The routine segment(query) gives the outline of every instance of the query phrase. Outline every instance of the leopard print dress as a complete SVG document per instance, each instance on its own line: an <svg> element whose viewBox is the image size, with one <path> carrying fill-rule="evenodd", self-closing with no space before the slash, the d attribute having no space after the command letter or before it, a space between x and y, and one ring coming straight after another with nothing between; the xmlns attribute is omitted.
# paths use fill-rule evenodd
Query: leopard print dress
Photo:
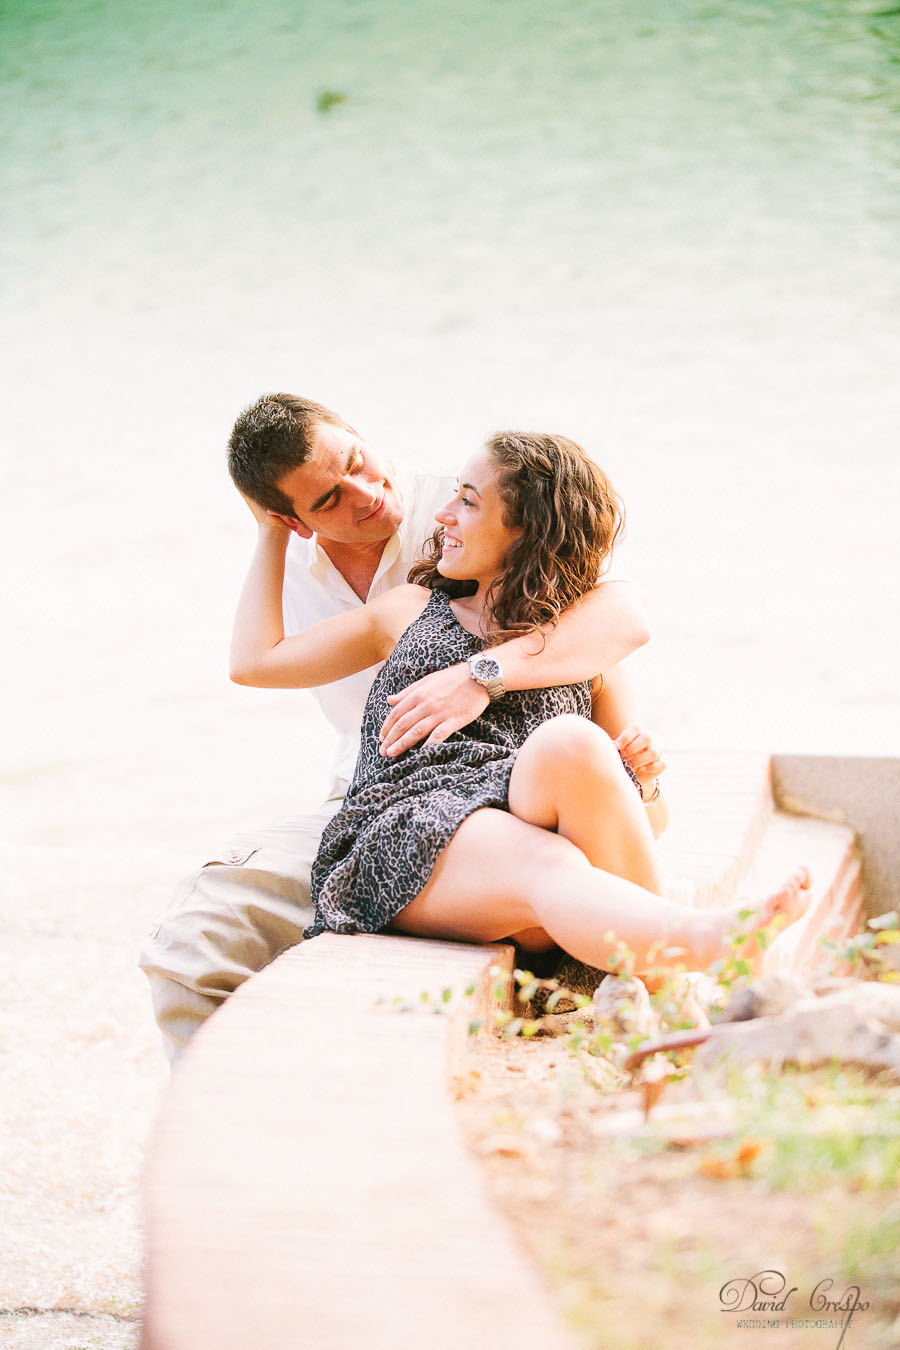
<svg viewBox="0 0 900 1350"><path fill-rule="evenodd" d="M434 591L420 617L408 627L372 685L363 719L360 755L343 805L325 829L312 872L311 895L317 914L303 936L312 937L327 930L343 933L378 932L425 887L439 855L466 817L483 807L507 809L508 785L516 754L530 733L548 719L564 714L591 715L591 683L509 692L489 705L479 717L441 744L416 746L393 760L379 754L379 730L391 709L386 699L417 679L465 659L481 649L482 641L459 625L444 591Z"/></svg>

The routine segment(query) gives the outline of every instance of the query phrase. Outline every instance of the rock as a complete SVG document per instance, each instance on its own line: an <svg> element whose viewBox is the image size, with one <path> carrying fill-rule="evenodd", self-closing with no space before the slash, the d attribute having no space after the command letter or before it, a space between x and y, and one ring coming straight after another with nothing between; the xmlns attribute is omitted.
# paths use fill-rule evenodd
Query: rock
<svg viewBox="0 0 900 1350"><path fill-rule="evenodd" d="M556 1013L544 1013L540 1020L540 1029L539 1034L543 1036L558 1037L567 1035L574 1031L576 1027L583 1026L589 1035L593 1025L590 1007L578 1009Z"/></svg>
<svg viewBox="0 0 900 1350"><path fill-rule="evenodd" d="M647 987L636 977L626 978L608 975L593 993L593 1017L595 1027L604 1023L619 1034L646 1038L659 1036L661 1029L660 1020L653 1009Z"/></svg>
<svg viewBox="0 0 900 1350"><path fill-rule="evenodd" d="M813 998L823 999L840 995L856 1014L878 1022L891 1033L900 1033L900 983L871 981L848 977L823 977L808 985L796 976L785 972L770 972L734 993L715 1025L725 1022L737 1022L780 1015L790 1007Z"/></svg>
<svg viewBox="0 0 900 1350"><path fill-rule="evenodd" d="M706 977L693 974L669 975L653 1001L653 1007L662 1025L682 1029L686 1027L708 1027L711 1023L707 1012L717 994L717 986Z"/></svg>
<svg viewBox="0 0 900 1350"><path fill-rule="evenodd" d="M900 983L865 981L849 978L832 978L815 983L814 992L821 997L841 995L858 1015L876 1021L888 1032L900 1034Z"/></svg>
<svg viewBox="0 0 900 1350"><path fill-rule="evenodd" d="M790 1006L804 999L811 998L813 991L809 985L793 974L775 971L767 974L734 992L717 1022L740 1022L758 1018L780 1015Z"/></svg>
<svg viewBox="0 0 900 1350"><path fill-rule="evenodd" d="M892 1035L877 1021L859 1011L854 1004L854 992L850 991L817 998L813 996L789 1007L779 1016L750 1021L718 1024L694 1056L694 1070L718 1073L731 1067L757 1061L767 1062L775 1068L790 1062L802 1068L816 1067L835 1060L875 1071L888 1071L900 1077L900 1036Z"/></svg>

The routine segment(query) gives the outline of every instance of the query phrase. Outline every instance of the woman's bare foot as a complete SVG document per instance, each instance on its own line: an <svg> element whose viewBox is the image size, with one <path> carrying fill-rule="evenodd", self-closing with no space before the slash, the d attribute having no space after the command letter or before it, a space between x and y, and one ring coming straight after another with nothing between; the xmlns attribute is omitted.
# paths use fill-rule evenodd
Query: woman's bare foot
<svg viewBox="0 0 900 1350"><path fill-rule="evenodd" d="M720 916L722 948L720 956L732 955L738 960L747 962L753 970L759 967L769 939L803 916L810 902L811 877L807 867L801 866L794 871L779 889L760 902L749 902ZM761 941L759 935L766 929L766 938Z"/></svg>

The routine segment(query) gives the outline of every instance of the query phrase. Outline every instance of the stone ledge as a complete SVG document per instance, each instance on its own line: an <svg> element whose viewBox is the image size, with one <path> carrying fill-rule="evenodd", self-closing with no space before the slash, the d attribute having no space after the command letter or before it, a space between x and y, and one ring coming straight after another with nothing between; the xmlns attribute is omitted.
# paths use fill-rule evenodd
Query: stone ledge
<svg viewBox="0 0 900 1350"><path fill-rule="evenodd" d="M465 1040L470 1011L440 1017L428 1010L403 1013L374 1002L379 995L416 1001L421 993L476 984L486 1008L492 966L512 967L511 946L471 946L390 936L344 937L328 934L288 951L235 994L196 1038L180 1063L156 1129L146 1186L148 1225L147 1305L142 1350L290 1350L300 1344L320 1350L408 1350L435 1343L448 1350L505 1342L512 1318L545 1348L572 1350L540 1280L483 1192L481 1177L461 1138L447 1090L447 1042Z"/></svg>

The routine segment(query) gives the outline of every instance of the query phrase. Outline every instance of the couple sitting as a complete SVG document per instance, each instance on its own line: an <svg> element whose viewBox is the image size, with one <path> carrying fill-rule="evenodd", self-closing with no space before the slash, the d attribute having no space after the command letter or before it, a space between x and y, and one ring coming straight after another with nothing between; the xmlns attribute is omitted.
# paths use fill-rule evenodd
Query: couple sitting
<svg viewBox="0 0 900 1350"><path fill-rule="evenodd" d="M725 954L738 921L737 911L693 911L664 899L655 841L667 818L658 778L663 766L647 736L635 725L623 659L646 638L640 609L627 583L601 580L621 525L620 505L607 479L576 444L560 436L507 433L493 436L462 468L458 484L422 476L401 487L351 427L319 405L278 394L261 399L238 419L230 443L230 471L259 523L257 546L238 606L232 648L232 679L255 686L315 688L328 718L343 736L342 758L328 803L313 817L287 820L240 842L188 881L142 953L160 1025L172 1060L204 1019L240 982L305 935L381 931L474 941L510 938L533 952L558 947L593 967L608 967L621 943L634 954L636 971L678 964L701 970ZM754 910L751 927L797 918L805 907L808 878L802 870ZM426 514L439 524L423 550Z"/></svg>

